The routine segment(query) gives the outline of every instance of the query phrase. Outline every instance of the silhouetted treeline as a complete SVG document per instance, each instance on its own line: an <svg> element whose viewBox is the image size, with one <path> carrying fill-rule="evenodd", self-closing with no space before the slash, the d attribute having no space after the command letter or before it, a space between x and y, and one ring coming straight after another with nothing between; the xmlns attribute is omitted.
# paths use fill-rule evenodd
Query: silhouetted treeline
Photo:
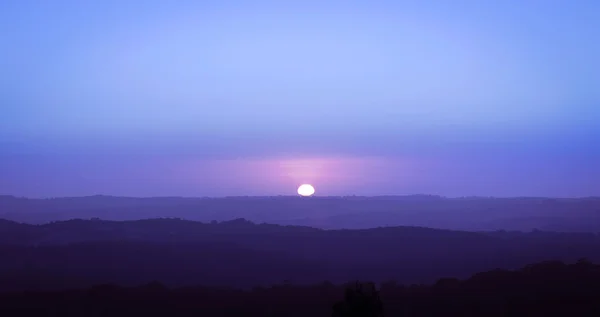
<svg viewBox="0 0 600 317"><path fill-rule="evenodd" d="M581 232L600 232L600 198L561 199L549 198L497 198L477 197L449 198L427 195L408 196L350 197L314 197L306 198L285 196L271 197L184 198L173 197L139 198L100 196L44 199L28 199L9 196L0 196L0 218L36 224L80 218L97 218L120 221L167 217L175 217L204 222L217 221L227 221L239 218L244 218L257 223L264 222L276 224L307 226L325 229L361 229L385 226L416 226L457 230L478 231L511 230L529 231L535 229L550 231Z"/></svg>
<svg viewBox="0 0 600 317"><path fill-rule="evenodd" d="M151 219L125 222L94 220L75 220L36 226L0 220L0 289L56 289L102 283L134 285L157 279L171 287L198 284L229 287L251 287L257 285L268 285L286 280L296 284L314 283L325 280L337 283L355 279L372 281L397 280L403 283L430 283L440 276L468 277L473 273L497 268L512 269L531 263L547 260L559 260L569 262L585 257L600 262L600 234L536 232L525 233L513 232L467 232L411 227L394 227L359 230L333 230L251 223L242 219L210 224L174 219Z"/></svg>
<svg viewBox="0 0 600 317"><path fill-rule="evenodd" d="M382 283L374 296L358 296L354 283L335 285L328 282L306 286L285 284L243 291L234 289L195 287L170 289L156 282L139 287L126 288L113 285L101 285L86 289L55 292L26 292L0 293L0 316L207 316L396 316L597 316L600 312L600 266L583 260L567 265L561 262L544 262L528 266L516 271L495 270L477 274L466 280L444 278L432 285L403 285L393 282Z"/></svg>

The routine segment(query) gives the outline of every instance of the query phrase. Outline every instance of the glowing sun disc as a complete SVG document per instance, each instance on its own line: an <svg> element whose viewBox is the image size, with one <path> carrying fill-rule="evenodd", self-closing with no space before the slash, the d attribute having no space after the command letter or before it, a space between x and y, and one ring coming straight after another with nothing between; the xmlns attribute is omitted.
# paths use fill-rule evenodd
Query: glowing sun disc
<svg viewBox="0 0 600 317"><path fill-rule="evenodd" d="M315 190L313 186L309 184L303 184L299 186L297 191L299 195L304 196L310 196L314 194L315 192Z"/></svg>

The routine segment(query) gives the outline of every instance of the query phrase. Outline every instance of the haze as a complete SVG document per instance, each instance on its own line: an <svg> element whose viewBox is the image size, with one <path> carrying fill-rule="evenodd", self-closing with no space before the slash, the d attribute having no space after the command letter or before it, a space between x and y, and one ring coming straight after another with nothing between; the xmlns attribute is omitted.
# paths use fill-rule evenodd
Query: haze
<svg viewBox="0 0 600 317"><path fill-rule="evenodd" d="M600 5L595 1L405 1L176 1L3 1L0 7L0 193L33 197L97 195L147 196L295 195L297 185L307 182L316 186L318 195L386 195L423 193L450 196L545 196L564 197L600 195L600 44L597 34L600 29Z"/></svg>

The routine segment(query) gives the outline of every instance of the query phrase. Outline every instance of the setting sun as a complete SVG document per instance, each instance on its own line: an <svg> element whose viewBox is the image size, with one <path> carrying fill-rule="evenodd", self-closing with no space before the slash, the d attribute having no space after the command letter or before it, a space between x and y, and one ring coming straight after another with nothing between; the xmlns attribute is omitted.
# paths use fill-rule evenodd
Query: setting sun
<svg viewBox="0 0 600 317"><path fill-rule="evenodd" d="M303 184L299 186L297 191L299 195L304 196L310 196L314 194L315 192L315 190L313 186L309 184Z"/></svg>

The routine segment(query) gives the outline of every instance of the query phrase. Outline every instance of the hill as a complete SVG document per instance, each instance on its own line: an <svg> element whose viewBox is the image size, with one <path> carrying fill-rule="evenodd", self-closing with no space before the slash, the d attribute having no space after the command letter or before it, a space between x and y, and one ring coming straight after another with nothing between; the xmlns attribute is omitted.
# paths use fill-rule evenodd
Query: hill
<svg viewBox="0 0 600 317"><path fill-rule="evenodd" d="M134 287L125 287L114 285L98 285L93 287L61 291L22 292L0 293L0 315L5 316L205 316L213 317L232 316L332 316L333 309L356 300L352 285L321 283L310 285L281 284L245 291L234 289L204 287L168 288L156 282ZM560 262L542 262L513 271L497 270L478 273L464 280L443 278L429 285L405 285L391 281L381 284L376 294L386 316L596 316L600 310L600 266L584 261L566 265Z"/></svg>
<svg viewBox="0 0 600 317"><path fill-rule="evenodd" d="M0 224L1 251L4 256L0 263L0 285L18 288L22 277L44 275L50 280L74 281L72 286L82 285L90 281L97 282L139 283L149 278L161 280L170 286L207 283L211 285L249 287L288 280L299 283L310 283L326 280L341 282L354 279L380 281L393 279L406 283L428 283L441 276L466 277L476 272L500 268L512 269L529 263L547 260L573 261L584 257L600 261L600 236L596 234L541 232L469 232L413 227L392 227L357 230L327 230L305 227L256 224L243 219L233 221L205 223L175 219L150 219L133 221L73 220L42 225L20 224L4 220ZM69 283L57 284L40 282L37 286L55 288L68 287ZM26 289L32 284L24 282Z"/></svg>
<svg viewBox="0 0 600 317"><path fill-rule="evenodd" d="M100 196L45 199L30 199L7 196L0 196L0 218L35 224L79 218L83 219L98 218L109 220L133 220L172 217L205 222L215 221L225 221L244 218L254 222L306 226L325 229L364 229L385 226L415 226L455 230L478 231L512 230L527 231L535 229L550 231L577 232L600 232L600 198L562 199L540 198L485 198L481 197L449 198L434 196L416 195L409 196L353 197L312 197L308 198L280 196L276 197L180 198L175 197L139 198Z"/></svg>

